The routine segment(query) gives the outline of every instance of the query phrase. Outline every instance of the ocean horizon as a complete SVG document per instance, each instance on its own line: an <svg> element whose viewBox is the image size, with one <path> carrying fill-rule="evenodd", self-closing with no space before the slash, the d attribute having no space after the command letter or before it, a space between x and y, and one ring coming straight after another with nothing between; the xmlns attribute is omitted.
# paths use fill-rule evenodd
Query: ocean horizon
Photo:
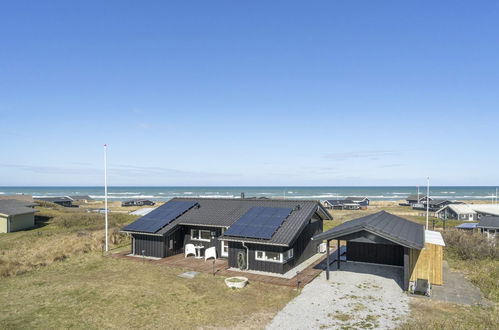
<svg viewBox="0 0 499 330"><path fill-rule="evenodd" d="M320 200L331 199L340 199L352 196L365 196L372 200L384 200L389 201L402 200L418 191L416 186L108 186L108 199L113 200L122 200L138 198L150 199L156 201L166 201L176 197L230 198L239 198L243 192L246 197L258 197L296 199L316 199ZM88 195L96 200L104 199L104 186L0 186L0 195L28 194L37 197L46 197L80 195ZM430 191L430 197L457 200L486 200L493 201L496 196L496 186L431 186ZM420 194L426 193L426 187L420 186Z"/></svg>

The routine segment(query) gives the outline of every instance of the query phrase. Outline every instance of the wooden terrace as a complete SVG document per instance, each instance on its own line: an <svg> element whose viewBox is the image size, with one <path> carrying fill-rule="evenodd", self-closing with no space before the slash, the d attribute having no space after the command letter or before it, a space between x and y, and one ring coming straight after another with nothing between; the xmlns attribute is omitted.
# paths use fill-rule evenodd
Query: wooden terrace
<svg viewBox="0 0 499 330"><path fill-rule="evenodd" d="M163 265L191 271L213 274L224 277L241 276L247 277L251 281L257 281L277 285L302 288L305 285L309 283L321 273L325 267L325 255L300 272L294 277L290 279L274 276L265 275L246 272L232 271L228 269L228 263L226 259L217 259L213 263L213 259L205 260L192 257L185 258L184 254L180 254L160 259L141 258L134 256L128 256L129 252L122 252L111 255L113 257L131 260L138 262L146 262Z"/></svg>

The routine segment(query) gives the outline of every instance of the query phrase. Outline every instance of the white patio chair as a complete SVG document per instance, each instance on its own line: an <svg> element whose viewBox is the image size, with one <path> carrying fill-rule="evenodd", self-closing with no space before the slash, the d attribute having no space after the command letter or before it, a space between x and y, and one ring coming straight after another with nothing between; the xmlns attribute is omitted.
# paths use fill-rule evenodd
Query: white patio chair
<svg viewBox="0 0 499 330"><path fill-rule="evenodd" d="M185 251L185 257L186 257L191 254L195 256L196 256L196 250L194 244L186 244L184 249Z"/></svg>
<svg viewBox="0 0 499 330"><path fill-rule="evenodd" d="M210 258L212 258L217 259L216 254L216 248L214 247L210 247L205 250L205 261Z"/></svg>

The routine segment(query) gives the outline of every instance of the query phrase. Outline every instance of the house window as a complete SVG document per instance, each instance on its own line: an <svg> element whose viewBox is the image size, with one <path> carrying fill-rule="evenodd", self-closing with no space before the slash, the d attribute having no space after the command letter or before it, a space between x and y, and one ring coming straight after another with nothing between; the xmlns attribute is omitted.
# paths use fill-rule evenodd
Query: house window
<svg viewBox="0 0 499 330"><path fill-rule="evenodd" d="M290 249L285 252L284 251L284 255L283 257L284 261L286 261L292 259L294 255L294 253L293 249Z"/></svg>
<svg viewBox="0 0 499 330"><path fill-rule="evenodd" d="M255 252L255 259L260 261L264 261L282 263L289 260L293 258L293 249L289 249L291 250L288 250L283 253L267 251L263 251L259 250Z"/></svg>
<svg viewBox="0 0 499 330"><path fill-rule="evenodd" d="M205 230L191 229L191 240L206 241L211 241L211 233L209 230Z"/></svg>

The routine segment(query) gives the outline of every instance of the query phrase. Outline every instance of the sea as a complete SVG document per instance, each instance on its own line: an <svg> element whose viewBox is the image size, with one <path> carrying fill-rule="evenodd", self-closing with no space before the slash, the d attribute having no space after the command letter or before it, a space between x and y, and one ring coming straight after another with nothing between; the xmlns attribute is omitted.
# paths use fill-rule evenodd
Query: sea
<svg viewBox="0 0 499 330"><path fill-rule="evenodd" d="M180 187L138 186L110 186L108 190L108 198L112 200L123 200L141 198L157 201L166 201L176 197L232 198L239 198L243 192L246 197L257 197L296 199L300 200L309 199L317 200L340 199L350 196L365 196L372 200L402 200L412 194L417 194L417 187L413 186L341 186L321 187L315 186L311 187L301 186L296 187L290 186L282 187L272 186L238 186L216 187L212 186L202 187L184 186ZM0 195L27 194L37 197L46 197L80 195L88 195L96 200L104 199L104 186L53 186L47 187L39 186L27 187L29 186L17 187L0 186ZM430 190L430 197L454 200L486 200L493 201L496 194L496 187L488 186L432 186ZM420 187L421 194L426 193L426 187Z"/></svg>

